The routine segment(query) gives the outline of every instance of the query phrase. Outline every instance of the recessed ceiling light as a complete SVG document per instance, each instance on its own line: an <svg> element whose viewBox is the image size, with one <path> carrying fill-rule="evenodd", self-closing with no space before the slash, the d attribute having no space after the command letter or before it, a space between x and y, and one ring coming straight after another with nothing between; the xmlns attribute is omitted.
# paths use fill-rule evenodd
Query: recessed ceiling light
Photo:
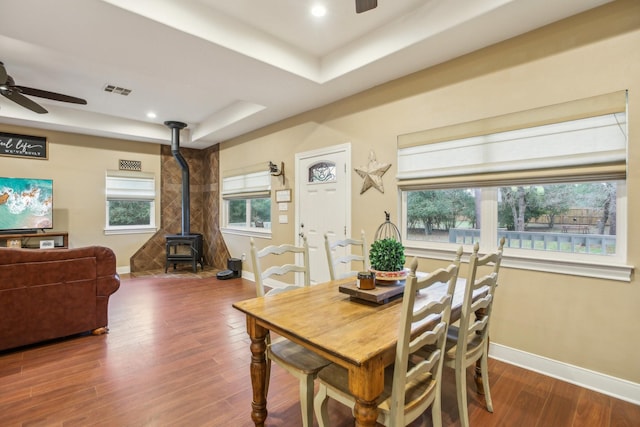
<svg viewBox="0 0 640 427"><path fill-rule="evenodd" d="M326 7L324 5L320 4L315 4L311 9L311 14L314 16L318 17L322 17L326 15L327 11Z"/></svg>
<svg viewBox="0 0 640 427"><path fill-rule="evenodd" d="M148 112L146 116L151 119L155 119L157 117L156 113L152 112Z"/></svg>

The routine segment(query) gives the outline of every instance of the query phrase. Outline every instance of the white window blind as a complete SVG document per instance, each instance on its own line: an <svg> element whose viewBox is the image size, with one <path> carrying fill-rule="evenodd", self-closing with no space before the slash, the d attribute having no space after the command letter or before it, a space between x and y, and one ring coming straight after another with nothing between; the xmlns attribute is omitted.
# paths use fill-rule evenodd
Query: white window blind
<svg viewBox="0 0 640 427"><path fill-rule="evenodd" d="M155 189L155 178L153 174L141 172L132 172L108 171L106 178L106 194L107 200L127 200L154 201L156 196Z"/></svg>
<svg viewBox="0 0 640 427"><path fill-rule="evenodd" d="M626 91L617 93L561 105L463 124L398 137L398 173L399 187L407 189L425 184L435 184L441 187L454 186L462 182L472 185L498 185L523 179L530 183L534 180L547 181L561 180L569 176L581 176L585 179L624 179L626 172L627 137L626 118ZM446 134L459 137L447 140Z"/></svg>
<svg viewBox="0 0 640 427"><path fill-rule="evenodd" d="M271 175L266 165L262 165L247 169L227 172L223 174L222 187L222 195L224 199L237 198L245 198L266 196L270 196L271 184Z"/></svg>

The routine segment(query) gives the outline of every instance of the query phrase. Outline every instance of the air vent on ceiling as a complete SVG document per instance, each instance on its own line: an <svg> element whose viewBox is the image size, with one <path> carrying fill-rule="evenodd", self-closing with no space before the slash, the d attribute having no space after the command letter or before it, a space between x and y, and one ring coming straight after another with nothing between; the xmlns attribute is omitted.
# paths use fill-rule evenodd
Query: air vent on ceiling
<svg viewBox="0 0 640 427"><path fill-rule="evenodd" d="M113 85L107 84L104 89L104 91L109 92L116 94L120 94L121 95L126 96L130 94L132 90Z"/></svg>
<svg viewBox="0 0 640 427"><path fill-rule="evenodd" d="M136 171L141 171L141 161L131 160L119 160L119 170Z"/></svg>

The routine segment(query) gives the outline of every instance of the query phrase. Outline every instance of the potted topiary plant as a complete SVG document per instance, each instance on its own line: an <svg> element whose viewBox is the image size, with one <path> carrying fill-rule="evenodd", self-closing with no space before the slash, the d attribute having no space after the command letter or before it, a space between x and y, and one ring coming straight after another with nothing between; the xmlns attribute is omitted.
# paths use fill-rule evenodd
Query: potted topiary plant
<svg viewBox="0 0 640 427"><path fill-rule="evenodd" d="M392 238L385 238L374 241L370 248L369 255L371 270L375 273L377 281L396 281L406 278L407 272L404 268L405 258L404 251L404 247L400 241Z"/></svg>

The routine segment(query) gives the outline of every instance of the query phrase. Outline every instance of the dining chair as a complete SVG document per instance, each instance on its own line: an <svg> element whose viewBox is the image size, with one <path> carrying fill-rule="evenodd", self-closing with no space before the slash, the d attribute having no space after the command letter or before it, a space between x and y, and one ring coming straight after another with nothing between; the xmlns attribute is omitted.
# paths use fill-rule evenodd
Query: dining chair
<svg viewBox="0 0 640 427"><path fill-rule="evenodd" d="M330 362L317 354L291 341L281 337L272 340L268 333L266 340L267 371L265 389L268 394L272 360L298 379L300 384L299 391L303 427L313 427L313 407L314 380L319 370L329 364ZM298 285L290 285L283 288L273 288L265 294L265 287L264 280L276 276L281 276L291 273L303 273L304 278L302 286L310 286L309 257L309 251L306 239L303 237L302 247L289 244L277 245L270 245L258 251L253 238L250 242L252 261L256 287L256 293L258 297L264 296L268 297L281 293L300 288ZM272 258L288 257L285 264L272 266L263 270L260 263L268 257L273 262ZM302 254L302 263L289 262L290 258Z"/></svg>
<svg viewBox="0 0 640 427"><path fill-rule="evenodd" d="M276 276L284 276L288 274L302 273L303 277L302 286L310 286L309 251L306 237L302 237L303 242L301 246L297 246L292 244L271 245L259 250L256 246L253 238L250 240L252 263L255 278L256 292L258 298L265 295L265 281ZM290 290L299 288L301 286L292 283L283 287L272 287L266 294L271 295ZM267 268L262 269L262 262L266 259L272 263L274 260L286 258L285 264L277 265L273 265ZM296 262L295 258L302 255L302 262Z"/></svg>
<svg viewBox="0 0 640 427"><path fill-rule="evenodd" d="M421 416L427 408L432 407L432 424L438 427L442 425L441 406L441 378L443 366L443 354L446 341L446 333L450 317L452 300L457 278L458 267L454 264L439 269L420 279L416 278L417 259L413 258L403 294L402 307L394 364L385 369L383 394L378 399L378 422L386 426L393 427L405 426ZM330 397L352 408L355 408L355 399L348 390L348 370L336 364L330 364L318 373L319 388L314 402L317 419L320 427L327 426L328 414L327 402ZM441 298L425 301L427 296L418 292L440 282L448 283L446 293ZM416 351L424 346L431 346L433 350L428 354L422 353L420 358L416 357ZM432 320L424 323L428 317Z"/></svg>
<svg viewBox="0 0 640 427"><path fill-rule="evenodd" d="M368 251L364 231L361 231L361 235L359 240L348 238L331 242L327 233L325 236L325 249L329 267L330 279L335 280L348 277L356 276L359 271L369 271L369 266ZM347 265L347 267L350 271L338 273L341 264ZM360 270L352 270L352 262L356 262L358 266L362 265ZM346 253L343 255L337 253L341 248L345 248ZM352 249L356 249L356 254Z"/></svg>
<svg viewBox="0 0 640 427"><path fill-rule="evenodd" d="M444 362L445 366L455 369L456 388L459 416L462 427L469 427L467 399L466 369L480 360L480 370L486 405L488 412L494 412L490 393L488 368L489 326L502 256L505 239L501 238L497 251L482 256L478 256L479 244L475 244L469 262L467 282L462 307L461 317L458 326L452 325L448 328L447 341ZM489 268L489 273L479 277L479 268L485 267ZM486 292L482 297L474 301L473 295L481 292Z"/></svg>

